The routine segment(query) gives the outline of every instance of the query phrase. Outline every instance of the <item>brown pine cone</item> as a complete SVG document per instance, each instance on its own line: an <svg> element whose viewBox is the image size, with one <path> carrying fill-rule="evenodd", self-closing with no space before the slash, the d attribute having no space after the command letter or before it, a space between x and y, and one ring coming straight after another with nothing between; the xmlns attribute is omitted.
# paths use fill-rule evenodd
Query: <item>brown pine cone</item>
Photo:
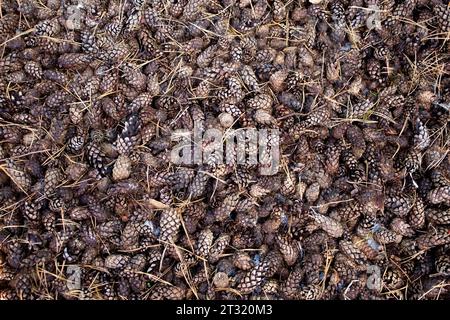
<svg viewBox="0 0 450 320"><path fill-rule="evenodd" d="M160 229L161 229L160 233L159 240L163 242L173 242L177 235L179 227L180 229L181 222L179 214L175 209L169 209L167 210L163 210L160 217Z"/></svg>
<svg viewBox="0 0 450 320"><path fill-rule="evenodd" d="M206 186L207 183L211 176L204 172L200 171L198 171L191 184L189 187L189 192L190 196L192 199L196 199L202 196L205 190Z"/></svg>
<svg viewBox="0 0 450 320"><path fill-rule="evenodd" d="M92 58L88 55L83 53L67 53L60 56L59 56L58 60L58 64L60 68L72 70L82 70L86 67L88 63L90 63Z"/></svg>
<svg viewBox="0 0 450 320"><path fill-rule="evenodd" d="M416 121L416 126L415 128L416 132L414 138L414 142L415 148L416 148L420 151L424 150L429 146L430 142L430 138L427 127L423 124L419 117Z"/></svg>
<svg viewBox="0 0 450 320"><path fill-rule="evenodd" d="M339 247L342 253L344 253L349 259L353 260L356 264L361 265L367 263L367 259L365 255L355 246L354 246L352 242L345 240L341 240L339 243Z"/></svg>
<svg viewBox="0 0 450 320"><path fill-rule="evenodd" d="M139 223L134 222L130 220L125 226L122 232L121 237L121 245L123 249L128 250L136 249L138 245L139 239Z"/></svg>
<svg viewBox="0 0 450 320"><path fill-rule="evenodd" d="M413 229L414 229L418 230L423 228L425 224L425 208L424 204L422 200L418 195L416 199L416 200L409 214L409 223Z"/></svg>
<svg viewBox="0 0 450 320"><path fill-rule="evenodd" d="M89 208L79 207L75 207L69 211L70 220L71 219L75 221L80 221L88 219L92 216L91 215L88 209Z"/></svg>
<svg viewBox="0 0 450 320"><path fill-rule="evenodd" d="M425 234L417 238L417 244L420 250L426 250L432 248L436 246L443 245L450 243L450 233L448 229L448 228L443 227L439 227L437 228L433 228L430 230Z"/></svg>
<svg viewBox="0 0 450 320"><path fill-rule="evenodd" d="M381 244L400 243L402 238L402 236L401 235L394 232L383 227L380 227L379 229L375 231L374 235L377 241Z"/></svg>
<svg viewBox="0 0 450 320"><path fill-rule="evenodd" d="M259 86L257 78L253 70L250 66L246 65L239 70L239 73L242 80L247 87L250 91L257 91L259 90Z"/></svg>
<svg viewBox="0 0 450 320"><path fill-rule="evenodd" d="M364 116L373 106L373 103L368 100L365 100L353 106L351 116L354 118L360 118Z"/></svg>
<svg viewBox="0 0 450 320"><path fill-rule="evenodd" d="M332 175L336 174L339 168L339 161L341 154L341 149L339 146L335 145L330 145L326 151L325 166L325 170L331 175Z"/></svg>
<svg viewBox="0 0 450 320"><path fill-rule="evenodd" d="M439 273L441 273L445 275L449 275L450 273L450 257L448 254L442 253L442 254L438 256L435 262L436 270Z"/></svg>
<svg viewBox="0 0 450 320"><path fill-rule="evenodd" d="M324 215L314 212L316 211L311 211L311 215L317 224L326 232L332 237L337 238L341 237L344 231L342 226L338 221Z"/></svg>
<svg viewBox="0 0 450 320"><path fill-rule="evenodd" d="M238 268L242 270L247 271L253 268L254 267L254 263L250 256L245 252L241 251L238 251L234 254L233 259L233 265Z"/></svg>
<svg viewBox="0 0 450 320"><path fill-rule="evenodd" d="M23 167L9 159L7 160L6 161L6 167L4 168L5 172L19 189L24 192L28 192L30 190L32 181L28 174L24 171Z"/></svg>
<svg viewBox="0 0 450 320"><path fill-rule="evenodd" d="M445 225L450 224L450 209L445 210L433 209L427 209L425 213L426 219L434 224L441 225Z"/></svg>
<svg viewBox="0 0 450 320"><path fill-rule="evenodd" d="M231 238L229 235L225 234L218 237L211 248L209 254L209 261L210 263L214 263L218 261L221 255L230 242Z"/></svg>
<svg viewBox="0 0 450 320"><path fill-rule="evenodd" d="M304 287L297 293L296 298L296 299L301 300L318 300L321 294L321 289L319 286L315 285L308 285Z"/></svg>
<svg viewBox="0 0 450 320"><path fill-rule="evenodd" d="M299 244L296 243L296 241L287 236L276 235L276 240L278 247L280 251L283 256L284 260L288 266L292 266L296 261L299 255Z"/></svg>
<svg viewBox="0 0 450 320"><path fill-rule="evenodd" d="M450 10L448 6L440 5L433 5L433 10L437 17L438 24L442 31L447 32L450 30Z"/></svg>
<svg viewBox="0 0 450 320"><path fill-rule="evenodd" d="M385 208L389 210L391 212L400 217L405 217L411 209L412 205L412 203L411 198L405 195L397 194L393 195L391 195L386 197L385 202Z"/></svg>
<svg viewBox="0 0 450 320"><path fill-rule="evenodd" d="M208 281L212 275L212 272L207 266L205 267L200 268L200 270L192 276L192 284L197 286Z"/></svg>
<svg viewBox="0 0 450 320"><path fill-rule="evenodd" d="M186 292L186 290L182 288L174 286L163 284L158 284L153 288L152 288L149 296L148 297L149 300L180 300L184 299Z"/></svg>
<svg viewBox="0 0 450 320"><path fill-rule="evenodd" d="M273 100L270 95L266 94L259 94L252 98L247 101L247 106L252 109L264 111L270 114L272 110L272 108Z"/></svg>
<svg viewBox="0 0 450 320"><path fill-rule="evenodd" d="M25 71L32 76L38 79L41 79L43 75L42 68L42 67L39 62L33 61L29 61L25 64L24 69Z"/></svg>
<svg viewBox="0 0 450 320"><path fill-rule="evenodd" d="M415 233L414 231L409 224L406 223L403 219L399 218L394 218L391 222L390 227L392 231L405 237L412 237Z"/></svg>
<svg viewBox="0 0 450 320"><path fill-rule="evenodd" d="M56 168L50 168L45 172L44 185L45 183L44 190L44 191L47 196L54 192L57 187L61 182L64 178L64 176L60 169Z"/></svg>
<svg viewBox="0 0 450 320"><path fill-rule="evenodd" d="M271 277L277 272L281 265L282 261L282 256L279 252L275 251L270 251L260 264L247 273L238 285L236 290L239 290L241 294L248 294L252 292L255 288L259 286L266 277Z"/></svg>
<svg viewBox="0 0 450 320"><path fill-rule="evenodd" d="M302 280L304 272L302 268L298 265L297 265L294 270L290 273L284 284L282 285L281 289L281 293L285 298L289 299L293 299L297 297L299 288L300 288L300 283Z"/></svg>
<svg viewBox="0 0 450 320"><path fill-rule="evenodd" d="M433 204L438 204L442 203L446 205L450 206L450 185L445 185L447 186L442 186L434 189L429 192L428 195L428 200Z"/></svg>
<svg viewBox="0 0 450 320"><path fill-rule="evenodd" d="M383 286L390 290L395 290L401 288L405 283L404 278L403 280L404 275L401 271L392 268L388 268L384 273L383 275L382 282Z"/></svg>
<svg viewBox="0 0 450 320"><path fill-rule="evenodd" d="M147 262L148 264L146 272L150 273L158 266L159 266L162 255L162 253L157 249L151 249L148 253L147 258Z"/></svg>
<svg viewBox="0 0 450 320"><path fill-rule="evenodd" d="M214 237L212 231L209 229L205 229L200 232L196 245L196 254L201 257L207 259L211 248L213 243Z"/></svg>
<svg viewBox="0 0 450 320"><path fill-rule="evenodd" d="M93 143L91 143L87 145L86 150L89 164L93 167L98 171L100 175L105 176L108 174L109 170L107 163L106 155L102 152L98 146Z"/></svg>
<svg viewBox="0 0 450 320"><path fill-rule="evenodd" d="M115 254L111 255L110 255L105 258L105 267L109 269L121 269L125 268L128 264L130 260L130 257L124 255Z"/></svg>
<svg viewBox="0 0 450 320"><path fill-rule="evenodd" d="M128 156L124 155L119 155L115 163L112 171L113 179L116 181L118 181L126 179L130 176L131 170L131 162Z"/></svg>
<svg viewBox="0 0 450 320"><path fill-rule="evenodd" d="M20 273L16 275L16 276L11 282L11 286L14 288L18 298L21 300L26 300L31 298L32 290L32 279L30 274Z"/></svg>
<svg viewBox="0 0 450 320"><path fill-rule="evenodd" d="M234 210L239 201L239 195L237 194L229 194L223 201L218 208L217 207L214 214L215 214L216 221L223 221L229 218L230 213Z"/></svg>

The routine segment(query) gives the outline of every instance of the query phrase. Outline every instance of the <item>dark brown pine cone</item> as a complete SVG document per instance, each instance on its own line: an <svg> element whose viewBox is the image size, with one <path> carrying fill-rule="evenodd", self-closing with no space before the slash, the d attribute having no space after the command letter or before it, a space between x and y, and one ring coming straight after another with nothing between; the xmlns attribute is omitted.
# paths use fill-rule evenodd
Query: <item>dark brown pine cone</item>
<svg viewBox="0 0 450 320"><path fill-rule="evenodd" d="M341 224L337 221L331 218L312 211L311 213L312 217L318 225L332 237L338 238L341 237L344 231Z"/></svg>
<svg viewBox="0 0 450 320"><path fill-rule="evenodd" d="M304 271L298 266L296 266L294 270L291 272L286 280L286 282L282 285L281 290L282 295L288 299L293 299L297 297L300 284L301 281L303 277Z"/></svg>
<svg viewBox="0 0 450 320"><path fill-rule="evenodd" d="M159 239L161 241L164 243L168 242L172 242L175 238L180 227L180 218L179 214L176 210L172 209L163 210L161 214L160 221L160 230L161 228Z"/></svg>
<svg viewBox="0 0 450 320"><path fill-rule="evenodd" d="M429 201L433 204L437 204L442 203L446 205L450 205L450 185L445 185L447 186L442 186L434 189L432 190L428 193L428 197Z"/></svg>
<svg viewBox="0 0 450 320"><path fill-rule="evenodd" d="M109 256L105 258L105 267L111 269L121 269L125 268L128 264L130 259L128 256L122 255L109 255Z"/></svg>
<svg viewBox="0 0 450 320"><path fill-rule="evenodd" d="M395 195L388 196L386 197L385 202L385 208L392 212L394 214L400 217L405 217L408 213L412 206L411 200L408 196L400 194L393 194Z"/></svg>
<svg viewBox="0 0 450 320"><path fill-rule="evenodd" d="M15 278L12 281L12 286L15 290L17 297L21 300L26 300L31 298L32 290L32 280L30 275L26 274L17 274Z"/></svg>
<svg viewBox="0 0 450 320"><path fill-rule="evenodd" d="M197 244L196 254L201 257L207 259L211 248L213 243L214 237L212 231L208 229L205 229L200 232L197 242L196 246Z"/></svg>
<svg viewBox="0 0 450 320"><path fill-rule="evenodd" d="M163 284L159 284L152 288L152 289L149 296L148 297L149 300L182 300L185 296L185 289L180 288L175 286L171 286Z"/></svg>
<svg viewBox="0 0 450 320"><path fill-rule="evenodd" d="M402 237L401 235L395 232L385 228L382 227L377 230L376 230L374 234L377 241L381 244L399 243L401 241Z"/></svg>
<svg viewBox="0 0 450 320"><path fill-rule="evenodd" d="M96 169L99 173L100 175L105 176L107 175L110 169L109 168L107 164L107 161L106 156L95 144L91 143L86 146L87 157L90 165Z"/></svg>
<svg viewBox="0 0 450 320"><path fill-rule="evenodd" d="M450 234L448 228L442 227L438 227L440 228L434 228L430 230L427 231L427 233L417 238L417 244L420 249L424 250L432 248L436 246L442 245L450 243Z"/></svg>
<svg viewBox="0 0 450 320"><path fill-rule="evenodd" d="M422 200L418 195L416 199L416 200L409 214L409 222L412 228L417 229L422 229L425 224L425 209L424 204Z"/></svg>
<svg viewBox="0 0 450 320"><path fill-rule="evenodd" d="M222 221L228 218L230 214L235 208L239 200L239 195L235 194L230 194L232 195L227 196L220 205L215 211L215 216L217 221Z"/></svg>
<svg viewBox="0 0 450 320"><path fill-rule="evenodd" d="M448 209L444 211L433 209L428 209L425 213L426 219L434 224L441 225L445 225L450 224L450 209Z"/></svg>
<svg viewBox="0 0 450 320"><path fill-rule="evenodd" d="M283 256L284 260L288 266L289 266L293 265L296 261L299 255L299 246L300 246L296 241L289 238L290 237L278 235L276 238L277 243L280 251Z"/></svg>
<svg viewBox="0 0 450 320"><path fill-rule="evenodd" d="M266 277L271 277L279 268L282 262L282 257L279 252L271 251L267 255L260 264L247 273L238 285L237 288L242 294L248 294L252 292L255 288L259 286Z"/></svg>
<svg viewBox="0 0 450 320"><path fill-rule="evenodd" d="M339 246L342 252L343 253L349 258L359 265L365 264L367 262L367 258L366 257L358 248L354 246L352 242L344 240L340 240Z"/></svg>
<svg viewBox="0 0 450 320"><path fill-rule="evenodd" d="M239 251L233 256L233 262L234 266L242 270L247 271L253 268L254 267L254 263L250 256L247 253Z"/></svg>

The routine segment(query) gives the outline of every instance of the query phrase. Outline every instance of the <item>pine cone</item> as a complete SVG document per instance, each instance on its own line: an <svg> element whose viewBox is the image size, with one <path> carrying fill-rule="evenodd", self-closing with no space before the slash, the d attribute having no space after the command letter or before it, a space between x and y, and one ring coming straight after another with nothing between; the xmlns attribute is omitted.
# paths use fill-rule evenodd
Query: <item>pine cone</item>
<svg viewBox="0 0 450 320"><path fill-rule="evenodd" d="M228 219L230 214L235 208L239 201L239 195L237 194L230 194L225 198L221 204L215 211L215 217L217 221L222 221Z"/></svg>
<svg viewBox="0 0 450 320"><path fill-rule="evenodd" d="M290 273L284 284L283 284L281 289L281 293L285 298L289 299L293 299L297 297L300 286L300 281L301 283L304 273L304 271L298 266L296 266L294 270Z"/></svg>
<svg viewBox="0 0 450 320"><path fill-rule="evenodd" d="M192 181L191 185L189 186L189 190L190 196L192 199L196 199L202 196L205 190L206 186L207 183L210 177L207 173L199 171L196 175Z"/></svg>
<svg viewBox="0 0 450 320"><path fill-rule="evenodd" d="M339 243L339 247L342 252L343 253L350 259L354 261L357 265L362 265L367 263L367 259L365 255L356 247L354 246L352 242L345 240L341 240Z"/></svg>
<svg viewBox="0 0 450 320"><path fill-rule="evenodd" d="M296 261L298 257L299 253L299 244L295 243L297 241L294 241L286 236L277 235L276 240L278 247L280 251L283 256L284 260L288 266L292 266Z"/></svg>
<svg viewBox="0 0 450 320"><path fill-rule="evenodd" d="M211 248L213 243L214 237L212 231L208 229L203 229L200 233L198 237L198 240L196 244L197 249L196 250L196 254L203 258L207 259Z"/></svg>
<svg viewBox="0 0 450 320"><path fill-rule="evenodd" d="M450 259L449 255L445 254L441 254L436 260L435 264L437 272L446 275L450 274Z"/></svg>
<svg viewBox="0 0 450 320"><path fill-rule="evenodd" d="M26 174L24 170L21 166L9 159L7 160L6 161L6 166L5 171L7 174L20 190L24 192L28 192L30 190L32 181L30 177Z"/></svg>
<svg viewBox="0 0 450 320"><path fill-rule="evenodd" d="M414 231L409 224L408 224L403 220L400 218L394 218L391 222L391 230L398 234L399 234L405 237L411 237L413 236L415 232Z"/></svg>
<svg viewBox="0 0 450 320"><path fill-rule="evenodd" d="M442 31L447 32L450 30L450 10L448 6L438 5L433 5L433 10L434 12L437 16L438 24Z"/></svg>
<svg viewBox="0 0 450 320"><path fill-rule="evenodd" d="M233 265L242 270L247 271L253 268L254 266L253 260L251 258L248 254L244 252L238 251L233 257Z"/></svg>
<svg viewBox="0 0 450 320"><path fill-rule="evenodd" d="M450 234L448 229L444 227L440 227L438 228L429 230L427 233L417 238L417 244L420 250L426 250L432 248L436 246L443 245L450 243Z"/></svg>
<svg viewBox="0 0 450 320"><path fill-rule="evenodd" d="M368 100L365 100L353 106L351 115L353 119L354 118L360 118L364 116L373 106L373 103Z"/></svg>
<svg viewBox="0 0 450 320"><path fill-rule="evenodd" d="M450 209L445 210L429 209L425 212L426 219L434 224L441 225L443 225L450 224Z"/></svg>
<svg viewBox="0 0 450 320"><path fill-rule="evenodd" d="M113 179L116 181L118 181L126 179L130 176L131 170L131 162L128 156L124 155L119 155L115 163L112 171Z"/></svg>
<svg viewBox="0 0 450 320"><path fill-rule="evenodd" d="M429 192L428 195L428 200L433 204L438 204L442 203L450 206L450 185L445 185L447 186L442 186L434 189Z"/></svg>
<svg viewBox="0 0 450 320"><path fill-rule="evenodd" d="M179 215L177 211L173 209L163 210L161 214L160 221L160 229L161 229L160 233L159 240L163 242L172 242L174 241L181 223Z"/></svg>
<svg viewBox="0 0 450 320"><path fill-rule="evenodd" d="M389 267L383 275L382 281L384 286L385 286L390 290L395 290L400 288L404 285L403 274L399 271L395 269L390 268Z"/></svg>
<svg viewBox="0 0 450 320"><path fill-rule="evenodd" d="M270 251L260 264L246 274L237 287L241 294L248 294L252 292L255 288L259 286L266 277L270 277L277 272L282 262L282 257L280 253L276 251Z"/></svg>
<svg viewBox="0 0 450 320"><path fill-rule="evenodd" d="M136 249L138 245L139 237L139 224L135 222L131 221L125 225L125 227L122 232L121 237L121 245L123 249L128 250Z"/></svg>
<svg viewBox="0 0 450 320"><path fill-rule="evenodd" d="M148 298L150 300L180 300L184 299L186 293L185 290L179 287L171 286L164 284L158 284L152 289Z"/></svg>
<svg viewBox="0 0 450 320"><path fill-rule="evenodd" d="M416 229L422 229L425 224L425 207L423 202L421 198L417 197L416 201L411 210L409 216L409 222L412 228Z"/></svg>
<svg viewBox="0 0 450 320"><path fill-rule="evenodd" d="M416 148L420 151L424 150L429 146L430 142L430 138L429 133L427 127L423 124L419 118L416 121L416 126L415 130L416 130L414 137L414 142L415 148Z"/></svg>
<svg viewBox="0 0 450 320"><path fill-rule="evenodd" d="M128 264L130 259L128 256L115 254L113 255L109 255L105 260L105 267L109 269L121 269L125 268Z"/></svg>
<svg viewBox="0 0 450 320"><path fill-rule="evenodd" d="M18 298L21 300L31 299L32 289L32 280L30 275L29 274L19 273L12 281L12 287L14 288Z"/></svg>
<svg viewBox="0 0 450 320"><path fill-rule="evenodd" d="M300 300L315 300L319 299L321 293L321 289L318 286L314 285L310 285L303 287L297 294L297 299Z"/></svg>
<svg viewBox="0 0 450 320"><path fill-rule="evenodd" d="M44 187L44 191L47 196L53 193L57 187L61 182L64 178L64 177L60 169L56 168L51 168L46 171L44 181L45 186Z"/></svg>
<svg viewBox="0 0 450 320"><path fill-rule="evenodd" d="M400 194L397 194L386 197L385 202L385 208L392 212L394 214L400 217L404 217L408 214L411 209L412 205L410 197L403 195Z"/></svg>
<svg viewBox="0 0 450 320"><path fill-rule="evenodd" d="M402 236L398 234L383 227L380 227L374 234L377 241L382 244L399 243L401 242Z"/></svg>
<svg viewBox="0 0 450 320"><path fill-rule="evenodd" d="M340 223L337 221L331 218L318 213L317 213L313 211L312 210L311 215L317 224L332 237L337 238L341 237L344 231Z"/></svg>
<svg viewBox="0 0 450 320"><path fill-rule="evenodd" d="M86 150L89 164L94 167L98 171L100 175L105 176L109 173L109 168L107 162L106 156L95 144L91 143L87 145Z"/></svg>

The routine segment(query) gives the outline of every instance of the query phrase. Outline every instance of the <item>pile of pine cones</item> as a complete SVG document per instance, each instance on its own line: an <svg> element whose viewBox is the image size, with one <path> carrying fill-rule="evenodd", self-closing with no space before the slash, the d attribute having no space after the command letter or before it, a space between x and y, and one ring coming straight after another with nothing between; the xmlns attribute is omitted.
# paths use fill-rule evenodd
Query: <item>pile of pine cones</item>
<svg viewBox="0 0 450 320"><path fill-rule="evenodd" d="M442 0L72 0L2 0L0 20L0 299L441 299L450 298L450 7ZM201 130L250 128L279 130L280 164L276 175L260 175L260 164L222 164L210 159L195 165L173 165L170 155L175 144L170 134L177 129L191 129L200 123Z"/></svg>

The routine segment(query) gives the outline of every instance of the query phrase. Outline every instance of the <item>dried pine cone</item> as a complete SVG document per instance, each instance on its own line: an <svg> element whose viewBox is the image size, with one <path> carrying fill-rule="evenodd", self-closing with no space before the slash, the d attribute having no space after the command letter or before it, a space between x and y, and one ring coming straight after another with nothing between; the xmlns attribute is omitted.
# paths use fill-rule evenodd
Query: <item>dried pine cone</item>
<svg viewBox="0 0 450 320"><path fill-rule="evenodd" d="M118 181L126 179L130 176L131 170L131 162L128 156L124 155L120 155L117 159L114 165L112 172L113 180Z"/></svg>
<svg viewBox="0 0 450 320"><path fill-rule="evenodd" d="M321 228L325 231L331 236L337 238L341 237L344 231L341 224L337 221L331 218L318 213L317 213L313 211L311 213L312 217Z"/></svg>
<svg viewBox="0 0 450 320"><path fill-rule="evenodd" d="M282 262L282 257L279 252L275 251L270 251L260 264L246 274L237 287L241 294L248 294L252 292L255 288L259 286L266 277L270 277L274 275L279 268Z"/></svg>
<svg viewBox="0 0 450 320"><path fill-rule="evenodd" d="M163 210L161 214L160 221L160 230L161 228L159 239L161 241L164 243L166 242L170 242L174 241L181 223L179 213L173 209Z"/></svg>

